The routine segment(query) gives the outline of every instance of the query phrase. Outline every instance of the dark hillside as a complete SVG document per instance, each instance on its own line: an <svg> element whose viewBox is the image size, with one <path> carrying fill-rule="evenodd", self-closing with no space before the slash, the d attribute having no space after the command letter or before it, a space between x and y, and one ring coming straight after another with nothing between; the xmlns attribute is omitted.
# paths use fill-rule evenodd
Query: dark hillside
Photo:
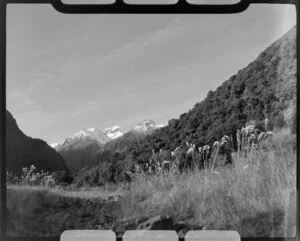
<svg viewBox="0 0 300 241"><path fill-rule="evenodd" d="M83 168L90 165L95 159L96 161L97 152L102 151L103 147L101 146L97 143L91 143L91 144L85 147L83 147L79 149L71 149L63 150L65 149L58 150L58 152L64 159L68 167L72 172L74 174L78 172Z"/></svg>
<svg viewBox="0 0 300 241"><path fill-rule="evenodd" d="M52 148L44 141L39 139L34 139L27 136L21 131L17 125L17 123L10 112L6 111L6 164L8 171L12 172L18 175L21 173L23 167L29 167L34 164L38 171L42 170L51 172L54 171L69 171L62 156L58 153Z"/></svg>

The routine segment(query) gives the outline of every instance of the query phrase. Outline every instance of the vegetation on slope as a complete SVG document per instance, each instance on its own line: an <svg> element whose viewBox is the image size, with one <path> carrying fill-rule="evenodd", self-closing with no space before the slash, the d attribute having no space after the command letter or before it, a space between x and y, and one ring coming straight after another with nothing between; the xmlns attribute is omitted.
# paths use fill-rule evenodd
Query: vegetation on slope
<svg viewBox="0 0 300 241"><path fill-rule="evenodd" d="M218 140L224 135L231 135L235 136L237 130L244 126L247 121L254 120L261 121L268 117L272 126L280 128L291 125L292 119L296 114L295 110L296 104L296 28L294 27L288 33L278 40L259 55L253 62L226 81L214 91L209 91L206 98L202 101L195 104L194 108L183 114L177 119L170 120L168 126L155 131L153 134L142 141L136 143L134 147L141 157L146 152L151 152L151 148L155 146L173 150L179 145L187 141L200 145L211 144L216 140Z"/></svg>
<svg viewBox="0 0 300 241"><path fill-rule="evenodd" d="M65 189L55 188L20 186L8 186L8 208L9 212L8 235L27 236L59 236L65 229L113 229L119 234L123 233L125 229L135 229L146 220L157 215L169 216L174 224L174 228L180 224L186 230L202 228L209 229L229 229L238 231L242 237L285 237L292 234L287 233L288 228L288 195L291 190L296 190L296 154L293 147L297 137L286 129L274 134L273 147L268 150L248 153L247 157L235 153L234 157L236 165L228 168L221 167L214 170L196 170L182 174L168 175L137 176L131 184L105 186L97 189L78 189L72 186Z"/></svg>
<svg viewBox="0 0 300 241"><path fill-rule="evenodd" d="M171 150L188 141L198 146L211 145L215 140L219 140L224 135L235 136L237 129L239 129L251 120L256 120L258 129L264 130L263 120L268 117L271 128L280 128L289 127L295 133L296 121L296 29L295 27L260 54L253 62L226 81L214 91L210 91L204 100L195 104L194 108L186 113L180 115L179 119L172 119L167 126L156 130L150 135L125 142L126 149L123 142L121 148L117 144L111 146L110 150L102 153L98 158L98 162L94 164L77 175L77 180L83 184L83 176L87 177L87 182L92 183L88 177L95 171L98 172L92 176L98 175L109 177L105 181L111 181L126 180L125 171L129 171L133 169L134 164L144 162L150 159L152 155L152 148ZM234 147L236 148L236 142L233 142ZM115 152L112 148L116 148Z"/></svg>

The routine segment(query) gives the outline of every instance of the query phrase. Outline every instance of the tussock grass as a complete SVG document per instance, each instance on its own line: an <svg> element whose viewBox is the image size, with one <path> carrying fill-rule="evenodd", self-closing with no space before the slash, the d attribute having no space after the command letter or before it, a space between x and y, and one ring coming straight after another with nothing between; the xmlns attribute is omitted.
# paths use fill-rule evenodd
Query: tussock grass
<svg viewBox="0 0 300 241"><path fill-rule="evenodd" d="M9 233L14 235L45 236L54 236L66 229L112 228L119 222L125 222L129 220L146 219L158 215L171 216L175 223L182 221L191 229L202 227L221 230L229 229L238 231L242 237L286 237L291 235L287 233L288 227L288 199L290 191L296 190L296 167L295 136L292 136L288 130L282 130L274 133L273 142L259 151L244 154L240 153L234 153L234 166L219 166L212 170L195 170L180 174L149 176L140 176L129 185L107 185L101 188L75 189L71 187L67 188L51 188L31 186L8 186L8 208L11 216L9 229ZM123 196L111 202L102 201L108 196Z"/></svg>
<svg viewBox="0 0 300 241"><path fill-rule="evenodd" d="M269 145L267 150L262 150L245 154L239 153L234 153L235 164L230 167L219 167L213 170L197 170L187 173L169 176L142 176L133 183L130 190L126 192L122 202L122 209L125 217L164 215L170 216L177 221L185 221L189 223L191 228L200 226L204 226L210 229L229 229L236 230L243 236L287 236L283 232L285 224L284 217L286 210L286 196L290 190L296 190L296 154L292 147L296 137L291 135L287 129L276 133L273 143Z"/></svg>

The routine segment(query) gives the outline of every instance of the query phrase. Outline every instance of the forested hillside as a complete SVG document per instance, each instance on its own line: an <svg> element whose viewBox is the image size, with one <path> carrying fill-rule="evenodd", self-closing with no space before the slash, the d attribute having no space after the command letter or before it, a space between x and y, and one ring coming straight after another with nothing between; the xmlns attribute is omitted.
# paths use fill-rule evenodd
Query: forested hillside
<svg viewBox="0 0 300 241"><path fill-rule="evenodd" d="M264 120L267 116L270 120L272 126L280 128L286 126L291 126L293 119L296 115L295 109L296 107L296 28L294 27L288 33L278 40L259 55L253 62L226 81L214 91L209 91L206 98L202 101L195 104L194 108L183 114L177 119L170 120L168 126L155 131L151 136L135 145L136 151L151 151L150 148L154 145L168 149L174 149L181 143L187 140L199 145L210 144L215 140L219 139L222 135L229 134L235 135L237 129L242 127L247 121L254 120Z"/></svg>
<svg viewBox="0 0 300 241"><path fill-rule="evenodd" d="M124 176L124 171L131 169L135 162L142 162L150 158L152 154L152 148L163 148L167 150L173 150L179 145L187 141L189 141L197 145L211 144L225 134L234 136L237 130L243 126L249 121L256 120L258 124L262 123L265 118L269 118L271 127L280 128L287 126L295 130L296 112L296 27L293 27L290 31L274 43L264 51L250 64L235 75L231 77L215 90L208 92L207 96L203 101L196 103L194 107L186 113L181 114L179 118L170 120L167 126L156 130L152 134L133 142L130 142L125 151L120 151L116 145L117 153L107 152L99 157L99 174L104 173L111 176ZM98 164L94 164L94 166L85 170L82 174L88 172Z"/></svg>

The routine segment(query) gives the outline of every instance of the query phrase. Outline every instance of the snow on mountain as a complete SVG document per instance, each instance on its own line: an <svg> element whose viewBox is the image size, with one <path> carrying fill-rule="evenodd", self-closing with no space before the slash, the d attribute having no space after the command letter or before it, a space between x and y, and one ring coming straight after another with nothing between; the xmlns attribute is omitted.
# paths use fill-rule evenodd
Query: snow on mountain
<svg viewBox="0 0 300 241"><path fill-rule="evenodd" d="M96 132L96 128L88 128L87 131Z"/></svg>
<svg viewBox="0 0 300 241"><path fill-rule="evenodd" d="M105 135L111 139L115 139L123 135L124 134L121 130L119 126L116 125L116 126L110 128L106 128L104 131L104 133L107 134Z"/></svg>
<svg viewBox="0 0 300 241"><path fill-rule="evenodd" d="M55 149L62 145L62 143L54 143L50 144L51 147Z"/></svg>
<svg viewBox="0 0 300 241"><path fill-rule="evenodd" d="M155 129L164 127L164 125L156 125L154 121L150 120L144 120L144 121L140 123L133 128L133 130L137 131L141 131L146 132L150 130L154 130Z"/></svg>
<svg viewBox="0 0 300 241"><path fill-rule="evenodd" d="M110 138L106 136L106 134L101 131L100 131L95 128L91 128L87 129L84 129L76 133L72 136L67 138L63 143L56 143L52 144L52 147L59 151L59 150L64 149L62 150L75 149L80 149L95 143L99 145L99 146L103 145L108 142Z"/></svg>
<svg viewBox="0 0 300 241"><path fill-rule="evenodd" d="M51 147L58 151L63 150L74 149L78 149L83 148L91 144L97 143L100 145L104 145L109 141L113 139L117 139L117 138L122 136L126 133L122 131L118 125L105 129L103 132L95 128L90 128L84 129L74 134L73 136L66 138L64 142L51 144ZM155 129L164 127L166 125L156 125L154 121L149 120L145 120L140 123L131 130L133 130L142 132L146 132L150 130L154 130Z"/></svg>
<svg viewBox="0 0 300 241"><path fill-rule="evenodd" d="M162 128L166 126L165 124L159 124L161 125L156 125L157 128Z"/></svg>

